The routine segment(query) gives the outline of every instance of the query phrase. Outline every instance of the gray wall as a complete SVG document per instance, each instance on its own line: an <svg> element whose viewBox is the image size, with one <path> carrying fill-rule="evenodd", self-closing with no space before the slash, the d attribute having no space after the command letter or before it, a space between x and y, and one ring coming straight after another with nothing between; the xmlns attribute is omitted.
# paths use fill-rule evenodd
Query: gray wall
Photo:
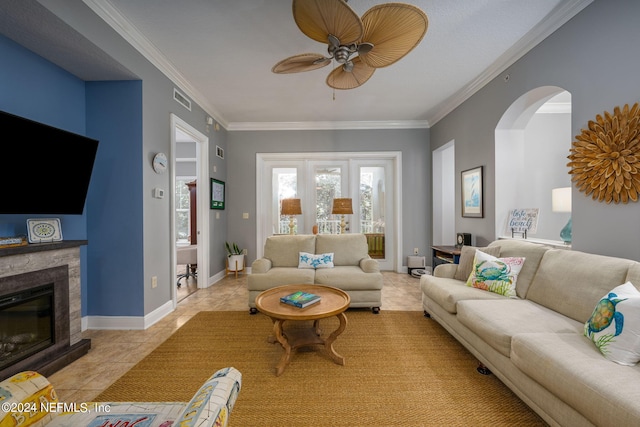
<svg viewBox="0 0 640 427"><path fill-rule="evenodd" d="M229 239L248 249L247 263L251 263L256 257L256 153L299 152L346 152L369 151L401 151L403 160L402 189L402 205L403 211L401 220L403 245L401 252L405 266L407 255L411 255L414 247L418 247L424 252L430 243L431 191L431 154L428 129L407 129L405 130L335 130L285 131L235 131L228 134L228 232ZM250 213L250 220L242 219L242 212Z"/></svg>
<svg viewBox="0 0 640 427"><path fill-rule="evenodd" d="M632 105L640 100L640 80L638 74L640 59L637 54L640 40L640 27L637 22L640 15L640 2L629 0L595 0L595 1L455 110L430 128L432 149L456 140L457 201L459 199L459 172L480 165L485 165L485 218L479 219L457 217L456 229L469 231L477 236L479 245L493 240L496 235L494 220L494 179L496 166L494 160L494 130L502 115L517 98L537 87L553 85L563 88L571 93L572 103L571 135L578 135L596 115L607 111L612 112L615 106ZM640 203L618 204L598 203L577 190L573 192L572 204L573 234L573 249L640 260ZM507 81L503 78L507 73L510 77Z"/></svg>

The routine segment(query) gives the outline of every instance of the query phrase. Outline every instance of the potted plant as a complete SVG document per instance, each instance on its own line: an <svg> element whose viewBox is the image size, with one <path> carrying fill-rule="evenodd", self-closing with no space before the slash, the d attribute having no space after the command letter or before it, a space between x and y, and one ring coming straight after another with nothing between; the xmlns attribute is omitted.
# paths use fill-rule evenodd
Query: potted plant
<svg viewBox="0 0 640 427"><path fill-rule="evenodd" d="M225 242L226 249L228 254L228 262L227 271L240 271L244 270L244 250L239 248L239 246L235 243Z"/></svg>

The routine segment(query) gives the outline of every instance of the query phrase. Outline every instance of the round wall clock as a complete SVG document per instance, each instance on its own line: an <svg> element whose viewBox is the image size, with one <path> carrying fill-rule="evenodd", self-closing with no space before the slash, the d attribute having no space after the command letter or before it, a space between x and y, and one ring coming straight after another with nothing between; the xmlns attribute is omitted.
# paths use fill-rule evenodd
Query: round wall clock
<svg viewBox="0 0 640 427"><path fill-rule="evenodd" d="M165 154L161 152L155 155L153 159L153 168L156 173L160 174L165 172L167 168L168 164L167 158Z"/></svg>

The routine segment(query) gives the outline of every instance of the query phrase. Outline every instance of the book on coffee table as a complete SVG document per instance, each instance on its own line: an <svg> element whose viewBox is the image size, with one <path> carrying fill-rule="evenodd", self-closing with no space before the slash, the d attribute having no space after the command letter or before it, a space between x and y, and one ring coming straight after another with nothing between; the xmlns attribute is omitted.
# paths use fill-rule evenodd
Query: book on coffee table
<svg viewBox="0 0 640 427"><path fill-rule="evenodd" d="M318 295L301 291L298 291L282 297L279 300L283 303L298 307L303 308L320 301L321 297Z"/></svg>

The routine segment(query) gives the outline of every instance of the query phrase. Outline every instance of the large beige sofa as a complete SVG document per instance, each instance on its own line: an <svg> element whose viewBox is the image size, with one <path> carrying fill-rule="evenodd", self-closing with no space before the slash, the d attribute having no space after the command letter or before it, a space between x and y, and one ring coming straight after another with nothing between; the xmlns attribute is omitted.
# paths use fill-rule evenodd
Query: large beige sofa
<svg viewBox="0 0 640 427"><path fill-rule="evenodd" d="M284 284L320 284L339 288L347 292L351 298L350 307L362 307L371 308L374 313L378 313L381 305L381 293L383 285L383 278L377 261L368 255L368 246L365 234L345 234L335 235L321 234L319 235L277 235L268 237L264 246L264 256L252 262L251 273L248 277L249 305L251 313L255 313L255 297L263 291ZM334 253L333 268L320 268L316 269L298 268L300 252L315 254Z"/></svg>
<svg viewBox="0 0 640 427"><path fill-rule="evenodd" d="M517 298L508 298L498 294L467 286L465 282L454 278L460 265L453 264L437 266L433 276L421 276L421 286L425 315L435 320L445 328L530 407L552 426L640 426L640 365L624 366L606 359L590 339L584 336L584 324L591 316L597 303L615 287L629 281L637 288L640 283L640 263L629 260L549 247L520 240L497 240L488 247L499 247L499 257L526 257L516 283ZM461 259L473 249L464 247Z"/></svg>

